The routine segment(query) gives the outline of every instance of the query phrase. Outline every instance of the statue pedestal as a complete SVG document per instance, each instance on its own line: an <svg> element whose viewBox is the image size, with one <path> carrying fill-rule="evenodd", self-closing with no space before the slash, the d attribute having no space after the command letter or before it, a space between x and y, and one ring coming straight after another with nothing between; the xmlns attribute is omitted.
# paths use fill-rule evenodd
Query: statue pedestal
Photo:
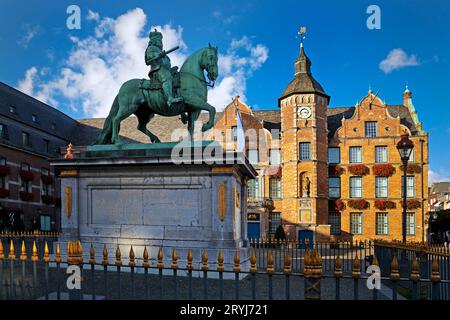
<svg viewBox="0 0 450 320"><path fill-rule="evenodd" d="M107 246L111 263L115 262L115 251L119 244L125 272L128 261L128 255L132 244L137 261L137 265L141 265L144 247L148 249L151 266L155 266L159 248L163 247L165 266L170 267L173 248L177 250L179 268L185 268L188 249L193 251L195 271L201 269L201 249L208 251L210 271L216 270L218 250L223 250L225 270L232 271L234 254L240 250L241 270L249 270L249 251L247 238L246 207L246 180L255 177L256 172L242 154L225 152L212 143L202 142L194 147L203 152L203 159L196 158L180 164L180 157L173 156L174 144L125 145L91 146L79 158L54 160L51 164L57 168L61 179L62 201L61 225L62 229L61 250L64 258L67 248L67 240L81 240L85 262L89 257L89 246L93 244L97 261L101 261L103 245ZM186 160L189 150L184 149L181 153ZM211 145L216 147L211 154Z"/></svg>

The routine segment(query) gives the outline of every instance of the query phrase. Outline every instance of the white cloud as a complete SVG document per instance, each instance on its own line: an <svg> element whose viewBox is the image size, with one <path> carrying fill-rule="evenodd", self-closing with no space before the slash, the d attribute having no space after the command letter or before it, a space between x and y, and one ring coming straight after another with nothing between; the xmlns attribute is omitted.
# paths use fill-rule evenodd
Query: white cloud
<svg viewBox="0 0 450 320"><path fill-rule="evenodd" d="M246 82L248 78L252 76L254 71L259 70L268 58L268 48L261 44L253 45L251 39L245 36L238 40L233 39L225 55L219 55L219 73L223 78L209 93L208 101L212 105L219 111L223 110L232 100L234 96L239 95L241 101L246 101L245 90L246 92Z"/></svg>
<svg viewBox="0 0 450 320"><path fill-rule="evenodd" d="M32 40L38 33L40 28L39 27L38 25L32 26L28 25L24 25L23 28L24 30L25 28L23 36L17 41L18 44L24 48L27 48L29 44Z"/></svg>
<svg viewBox="0 0 450 320"><path fill-rule="evenodd" d="M394 70L410 66L418 66L419 62L416 56L412 54L408 55L403 49L399 48L390 51L385 59L380 62L379 67L384 73L388 74Z"/></svg>
<svg viewBox="0 0 450 320"><path fill-rule="evenodd" d="M82 114L87 117L105 117L108 113L112 103L120 87L125 81L135 78L147 78L149 67L145 65L144 53L148 42L148 32L156 28L163 33L163 43L166 50L179 45L180 49L170 54L172 65L181 67L187 56L187 46L183 40L183 28L179 26L175 27L170 24L160 25L146 29L147 17L142 9L136 8L125 13L115 19L108 17L103 17L93 12L88 13L88 18L96 23L94 34L83 38L71 36L72 46L66 59L59 63L60 69L40 75L36 70L28 70L18 86L26 90L38 99L55 106L59 105L58 101L67 101L67 107ZM268 49L261 44L253 45L249 38L244 37L239 40L233 40L225 54L219 56L220 76L215 88L209 91L209 102L220 111L229 103L234 95L240 95L245 102L246 80L268 59ZM53 74L52 78L47 77Z"/></svg>
<svg viewBox="0 0 450 320"><path fill-rule="evenodd" d="M92 20L98 22L100 21L100 17L99 13L95 12L91 10L89 10L87 15L86 18L88 20Z"/></svg>
<svg viewBox="0 0 450 320"><path fill-rule="evenodd" d="M435 170L429 170L428 173L428 181L429 186L431 186L433 182L450 182L450 172L447 172L443 170L433 171Z"/></svg>
<svg viewBox="0 0 450 320"><path fill-rule="evenodd" d="M33 94L33 81L35 76L37 72L37 68L33 66L27 70L26 70L24 79L20 80L18 84L18 89L23 92L29 95Z"/></svg>

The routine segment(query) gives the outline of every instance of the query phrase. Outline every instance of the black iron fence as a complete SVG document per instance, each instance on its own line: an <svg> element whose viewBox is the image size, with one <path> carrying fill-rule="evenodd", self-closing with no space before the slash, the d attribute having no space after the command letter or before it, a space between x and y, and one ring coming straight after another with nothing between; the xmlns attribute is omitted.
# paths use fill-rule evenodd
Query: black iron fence
<svg viewBox="0 0 450 320"><path fill-rule="evenodd" d="M29 252L24 239L17 246L12 238L0 241L0 299L200 299L233 299L237 300L258 299L371 299L448 299L448 252L429 252L423 257L432 271L422 274L417 252L409 246L402 247L397 243L376 241L352 243L346 242L327 243L323 242L302 243L285 241L272 244L252 241L249 268L242 268L239 250L235 253L233 267L225 267L223 254L220 250L217 257L208 257L208 252L203 250L201 257L194 257L191 250L185 257L180 258L174 248L170 264L164 261L163 248L160 248L156 257L150 257L146 248L141 257L136 257L132 246L124 259L119 245L115 250L115 259L111 261L106 244L101 255L97 257L92 244L83 257L83 247L79 241L69 243L66 257L62 257L58 242L52 255L47 240L34 238ZM377 283L373 273L366 273L369 265L381 268L380 280L382 284L381 290L371 290L367 283ZM411 258L400 259L402 250ZM69 268L79 271L79 275L75 272L66 273ZM42 242L42 252L38 251L38 242ZM409 263L408 269L401 269ZM424 290L426 294L419 294Z"/></svg>

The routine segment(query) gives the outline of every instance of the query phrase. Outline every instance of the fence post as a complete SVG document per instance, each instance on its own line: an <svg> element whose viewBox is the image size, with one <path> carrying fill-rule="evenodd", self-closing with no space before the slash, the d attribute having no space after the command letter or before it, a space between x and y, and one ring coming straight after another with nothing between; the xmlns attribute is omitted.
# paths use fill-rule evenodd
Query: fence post
<svg viewBox="0 0 450 320"><path fill-rule="evenodd" d="M57 287L57 300L59 300L61 299L60 280L60 265L62 261L60 249L60 244L58 243L56 244L55 255L55 259L57 275L56 277Z"/></svg>
<svg viewBox="0 0 450 320"><path fill-rule="evenodd" d="M273 290L272 277L275 269L274 266L274 259L271 249L268 253L267 264L267 271L266 269L268 276L268 296L269 300L272 300L273 298Z"/></svg>
<svg viewBox="0 0 450 320"><path fill-rule="evenodd" d="M234 256L234 264L233 271L235 274L235 299L238 300L239 300L239 282L240 264L240 254L237 250Z"/></svg>
<svg viewBox="0 0 450 320"><path fill-rule="evenodd" d="M163 298L163 272L164 266L163 253L163 249L164 248L160 247L158 252L157 261L157 266L159 274L159 299L162 300Z"/></svg>
<svg viewBox="0 0 450 320"><path fill-rule="evenodd" d="M341 261L339 253L335 259L334 272L335 281L336 285L336 289L335 296L336 300L340 300L340 278L341 278L343 274L342 269L342 261Z"/></svg>
<svg viewBox="0 0 450 320"><path fill-rule="evenodd" d="M358 300L359 298L359 280L361 275L360 268L360 263L359 258L357 253L356 251L355 256L353 261L352 276L354 284L354 300Z"/></svg>
<svg viewBox="0 0 450 320"><path fill-rule="evenodd" d="M135 290L134 277L135 269L134 271L136 264L135 259L135 255L132 244L130 249L129 256L129 262L128 264L130 268L131 286L131 299L134 300L135 298Z"/></svg>
<svg viewBox="0 0 450 320"><path fill-rule="evenodd" d="M149 261L149 255L146 246L144 246L143 257L143 263L142 265L144 269L144 277L145 299L147 299L148 301L149 297L148 278L148 270L150 266Z"/></svg>
<svg viewBox="0 0 450 320"><path fill-rule="evenodd" d="M440 282L441 280L439 266L439 260L435 257L433 257L432 262L432 272L431 276L432 286L432 299L435 300L439 300L440 298Z"/></svg>
<svg viewBox="0 0 450 320"><path fill-rule="evenodd" d="M207 300L207 273L209 268L208 267L208 255L205 249L203 249L202 256L202 262L203 280L203 299L206 300Z"/></svg>
<svg viewBox="0 0 450 320"><path fill-rule="evenodd" d="M89 253L90 255L88 263L90 264L91 268L91 286L92 296L92 300L94 300L96 299L95 290L95 266L96 262L95 257L95 252L92 242L90 248Z"/></svg>
<svg viewBox="0 0 450 320"><path fill-rule="evenodd" d="M393 297L392 295L393 300L397 300L397 283L400 278L399 269L399 265L397 257L397 254L394 252L391 265L391 270L390 279L392 283L392 291Z"/></svg>
<svg viewBox="0 0 450 320"><path fill-rule="evenodd" d="M304 258L304 273L305 289L304 296L306 300L321 300L321 290L320 283L322 276L322 259L317 249L312 251L311 255L309 248L307 246Z"/></svg>
<svg viewBox="0 0 450 320"><path fill-rule="evenodd" d="M49 278L49 274L48 276L49 268L49 260L50 262L49 254L49 250L47 241L45 241L44 248L44 254L43 259L45 266L44 273L45 271L44 277L45 275L45 299L48 300L49 300L49 293L48 295L49 289L49 284L48 286Z"/></svg>
<svg viewBox="0 0 450 320"><path fill-rule="evenodd" d="M177 278L178 262L178 258L176 248L173 248L172 258L172 262L171 267L173 271L173 276L174 284L173 282L174 288L174 300L176 300L178 299L177 286Z"/></svg>
<svg viewBox="0 0 450 320"><path fill-rule="evenodd" d="M15 290L14 289L14 262L16 258L15 253L14 243L12 239L10 241L10 246L9 253L8 257L10 266L10 290L9 299L11 299L11 300L15 298L14 295Z"/></svg>
<svg viewBox="0 0 450 320"><path fill-rule="evenodd" d="M411 270L410 279L412 282L412 292L413 300L417 300L418 298L418 292L417 294L418 286L418 282L420 279L419 269L419 265L418 261L417 256L415 256L412 262Z"/></svg>
<svg viewBox="0 0 450 320"><path fill-rule="evenodd" d="M191 300L192 300L192 272L194 268L193 263L193 256L192 251L193 250L189 249L187 255L187 266L186 266L188 273L188 299ZM222 301L223 297L223 295L221 299ZM222 264L223 266L223 262L222 260ZM219 263L220 265L220 260ZM220 278L220 273L219 276Z"/></svg>
<svg viewBox="0 0 450 320"><path fill-rule="evenodd" d="M256 274L257 270L256 257L255 249L254 248L250 257L250 269L252 285L252 299L255 300L256 300Z"/></svg>
<svg viewBox="0 0 450 320"><path fill-rule="evenodd" d="M36 299L37 297L37 263L39 259L38 254L36 243L35 239L33 242L31 261L32 259L33 273L32 281L33 287L33 299ZM72 243L70 242L69 242L70 244Z"/></svg>
<svg viewBox="0 0 450 320"><path fill-rule="evenodd" d="M118 299L121 300L121 268L122 264L121 257L121 253L119 245L117 245L117 247L115 255L115 263L117 275L117 285L118 295Z"/></svg>
<svg viewBox="0 0 450 320"><path fill-rule="evenodd" d="M102 255L103 255L102 260L103 269L104 279L104 291L105 299L109 298L108 297L108 267L109 263L108 254L107 248L105 243L104 245Z"/></svg>
<svg viewBox="0 0 450 320"><path fill-rule="evenodd" d="M290 275L292 271L292 263L291 258L288 253L288 252L285 253L284 266L284 272L286 281L285 284L286 296L286 300L289 300L290 298Z"/></svg>

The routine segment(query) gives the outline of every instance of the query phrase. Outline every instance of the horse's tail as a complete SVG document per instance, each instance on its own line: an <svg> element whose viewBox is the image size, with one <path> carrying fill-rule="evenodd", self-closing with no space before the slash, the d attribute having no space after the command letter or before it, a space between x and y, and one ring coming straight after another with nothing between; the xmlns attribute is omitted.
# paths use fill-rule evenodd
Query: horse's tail
<svg viewBox="0 0 450 320"><path fill-rule="evenodd" d="M105 120L102 132L98 141L97 144L109 144L113 142L111 140L112 136L112 121L114 117L117 113L119 109L119 106L118 95L117 95L114 100L110 111L108 116Z"/></svg>

